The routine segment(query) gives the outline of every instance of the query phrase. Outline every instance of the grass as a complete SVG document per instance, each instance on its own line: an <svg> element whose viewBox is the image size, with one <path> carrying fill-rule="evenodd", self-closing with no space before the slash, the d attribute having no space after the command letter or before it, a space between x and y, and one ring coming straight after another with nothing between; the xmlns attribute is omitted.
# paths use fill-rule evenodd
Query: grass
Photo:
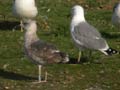
<svg viewBox="0 0 120 90"><path fill-rule="evenodd" d="M120 73L120 57L119 55L109 56L105 56L101 53L97 51L93 53L93 58L94 60L98 60L102 63L98 64L92 62L88 62L79 64L63 64L57 65L57 64L44 67L42 72L44 76L45 69L49 72L48 77L48 82L46 83L36 84L32 84L31 82L37 79L38 72L37 69L36 65L32 64L25 56L23 52L23 37L24 33L19 31L19 29L13 32L12 29L18 22L19 20L12 16L11 10L11 6L12 4L10 0L0 0L0 35L0 86L0 90L27 90L25 89L32 90L86 90L119 90L120 88L120 77L119 79ZM71 7L75 4L81 3L79 1L80 0L71 1L73 0L37 0L37 4L39 12L39 14L37 18L38 26L39 29L38 32L39 37L44 40L55 44L60 50L64 51L69 54L71 58L77 59L78 54L78 50L74 46L71 40L69 28L70 21L70 17L67 16L70 14ZM120 42L118 42L120 38L120 35L116 34L111 34L111 32L117 32L117 30L114 26L113 28L111 22L112 9L107 10L103 8L102 10L100 9L96 9L99 7L95 6L100 4L95 0L86 1L84 0L82 4L84 7L87 3L89 7L90 8L86 8L85 13L86 12L85 16L89 23L90 23L96 27L106 39L111 47L116 48L114 49L120 50ZM108 1L104 1L104 6ZM84 54L87 54L86 50ZM3 17L5 17L5 21L4 19ZM95 8L95 10L92 9Z"/></svg>

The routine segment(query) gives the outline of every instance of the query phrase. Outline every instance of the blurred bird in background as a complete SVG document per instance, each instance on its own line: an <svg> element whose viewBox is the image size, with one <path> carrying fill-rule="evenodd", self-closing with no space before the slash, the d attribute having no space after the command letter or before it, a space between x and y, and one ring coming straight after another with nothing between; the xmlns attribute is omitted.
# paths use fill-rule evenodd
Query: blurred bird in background
<svg viewBox="0 0 120 90"><path fill-rule="evenodd" d="M116 3L113 9L112 21L113 25L115 25L118 29L120 34L120 2L119 2L117 3Z"/></svg>
<svg viewBox="0 0 120 90"><path fill-rule="evenodd" d="M38 12L37 8L35 4L35 0L14 0L13 4L13 8L12 11L13 9L13 14L20 19L20 25L21 27L22 25L24 21L24 20L29 19L33 19L37 16ZM22 27L21 28L21 33L23 31ZM15 28L18 26L13 27Z"/></svg>

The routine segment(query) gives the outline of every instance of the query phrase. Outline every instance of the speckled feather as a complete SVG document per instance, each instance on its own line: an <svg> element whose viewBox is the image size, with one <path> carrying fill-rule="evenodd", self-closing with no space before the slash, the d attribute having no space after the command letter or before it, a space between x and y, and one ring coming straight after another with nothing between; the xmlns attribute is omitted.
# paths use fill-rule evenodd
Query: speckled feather
<svg viewBox="0 0 120 90"><path fill-rule="evenodd" d="M61 52L54 46L48 43L44 42L40 40L38 41L33 43L26 49L27 55L31 58L34 63L39 64L44 64L59 63L63 61L61 60L67 56L61 54L63 53ZM65 54L64 52L63 54Z"/></svg>

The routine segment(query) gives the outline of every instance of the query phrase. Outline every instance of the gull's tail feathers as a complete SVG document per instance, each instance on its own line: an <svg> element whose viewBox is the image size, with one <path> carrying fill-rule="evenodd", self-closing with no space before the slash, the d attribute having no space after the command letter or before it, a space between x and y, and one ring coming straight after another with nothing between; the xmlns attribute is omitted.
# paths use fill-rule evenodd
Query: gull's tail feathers
<svg viewBox="0 0 120 90"><path fill-rule="evenodd" d="M106 55L111 55L116 54L120 54L120 52L114 49L110 48L106 49L108 50L101 51Z"/></svg>

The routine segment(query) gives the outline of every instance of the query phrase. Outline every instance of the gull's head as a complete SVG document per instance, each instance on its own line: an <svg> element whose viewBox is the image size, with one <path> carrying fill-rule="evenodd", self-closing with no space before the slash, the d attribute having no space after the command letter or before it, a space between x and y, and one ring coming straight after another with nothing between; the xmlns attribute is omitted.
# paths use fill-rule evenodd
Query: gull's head
<svg viewBox="0 0 120 90"><path fill-rule="evenodd" d="M36 31L37 27L36 21L34 20L25 20L22 27L26 30L28 31L29 29L29 31L33 30Z"/></svg>
<svg viewBox="0 0 120 90"><path fill-rule="evenodd" d="M73 22L77 23L85 21L84 12L84 11L83 7L79 5L75 5L72 9L71 11L72 15L72 18Z"/></svg>
<svg viewBox="0 0 120 90"><path fill-rule="evenodd" d="M72 16L76 15L83 16L84 15L84 11L83 7L79 5L75 5L72 9L71 13L72 11Z"/></svg>
<svg viewBox="0 0 120 90"><path fill-rule="evenodd" d="M118 2L118 4L117 2L113 8L113 12L117 12L120 11L120 2Z"/></svg>

